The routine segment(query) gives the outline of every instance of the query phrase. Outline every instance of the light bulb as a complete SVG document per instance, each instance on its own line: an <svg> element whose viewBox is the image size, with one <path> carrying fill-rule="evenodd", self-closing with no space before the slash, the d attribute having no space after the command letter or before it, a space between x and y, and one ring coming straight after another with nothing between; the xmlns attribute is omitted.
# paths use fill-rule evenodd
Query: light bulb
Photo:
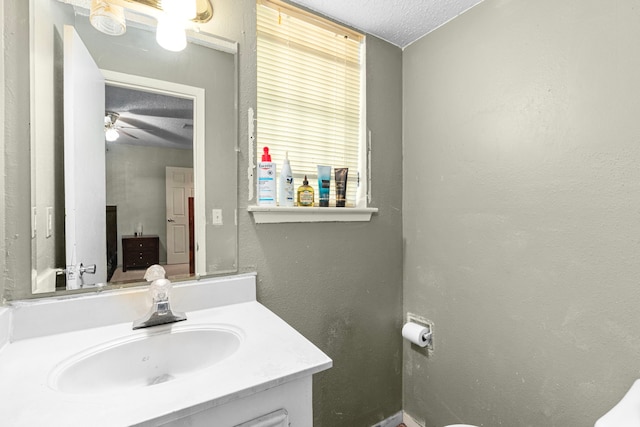
<svg viewBox="0 0 640 427"><path fill-rule="evenodd" d="M105 134L105 139L110 142L116 141L119 137L119 132L115 129L110 127L106 129Z"/></svg>
<svg viewBox="0 0 640 427"><path fill-rule="evenodd" d="M185 20L190 20L196 17L197 11L196 4L196 0L161 0L162 9L165 13L174 17L178 18Z"/></svg>
<svg viewBox="0 0 640 427"><path fill-rule="evenodd" d="M184 22L174 18L164 13L158 20L156 35L156 39L159 45L165 49L176 52L183 50L186 46L186 36Z"/></svg>

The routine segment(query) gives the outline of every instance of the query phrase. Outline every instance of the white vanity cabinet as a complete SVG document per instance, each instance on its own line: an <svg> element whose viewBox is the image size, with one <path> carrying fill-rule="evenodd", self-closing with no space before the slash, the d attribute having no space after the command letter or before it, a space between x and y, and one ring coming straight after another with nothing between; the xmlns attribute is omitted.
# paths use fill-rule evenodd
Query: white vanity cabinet
<svg viewBox="0 0 640 427"><path fill-rule="evenodd" d="M280 385L261 392L214 407L204 408L192 408L177 414L150 421L139 425L141 427L154 427L158 426L173 427L313 427L312 410L311 376L304 378ZM188 412L194 412L188 415L184 414Z"/></svg>
<svg viewBox="0 0 640 427"><path fill-rule="evenodd" d="M91 295L12 303L9 308L0 308L0 400L3 404L2 425L50 425L109 427L119 426L296 427L312 427L312 376L332 366L332 360L280 318L255 300L255 273L174 285L171 297L173 309L186 313L186 321L133 331L131 322L148 312L149 301L146 289L110 291ZM222 357L214 358L226 345L230 350ZM212 345L200 345L209 339L214 340Z"/></svg>

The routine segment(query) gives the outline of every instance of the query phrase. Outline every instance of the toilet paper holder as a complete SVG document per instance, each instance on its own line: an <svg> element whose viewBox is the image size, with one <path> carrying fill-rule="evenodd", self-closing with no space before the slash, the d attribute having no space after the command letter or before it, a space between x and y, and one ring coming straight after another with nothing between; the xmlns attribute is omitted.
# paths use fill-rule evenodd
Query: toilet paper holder
<svg viewBox="0 0 640 427"><path fill-rule="evenodd" d="M406 318L406 323L414 323L422 326L428 330L423 334L422 339L426 344L425 348L427 349L429 355L433 352L434 348L433 338L434 330L434 323L430 320L422 316L412 313L408 312Z"/></svg>

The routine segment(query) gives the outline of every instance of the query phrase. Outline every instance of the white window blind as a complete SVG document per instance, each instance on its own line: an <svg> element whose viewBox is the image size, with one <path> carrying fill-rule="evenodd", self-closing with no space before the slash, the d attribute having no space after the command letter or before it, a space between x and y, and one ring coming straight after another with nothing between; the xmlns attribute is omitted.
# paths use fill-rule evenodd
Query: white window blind
<svg viewBox="0 0 640 427"><path fill-rule="evenodd" d="M335 205L335 168L348 167L347 206L362 205L365 197L357 191L359 182L364 184L366 169L362 147L362 122L361 93L363 69L361 62L361 52L364 40L362 35L281 2L258 0L257 9L257 102L258 162L265 146L269 147L272 159L278 166L278 178L287 151L293 173L296 191L306 174L315 191L315 202L318 204L317 165L328 165L332 167L330 205Z"/></svg>

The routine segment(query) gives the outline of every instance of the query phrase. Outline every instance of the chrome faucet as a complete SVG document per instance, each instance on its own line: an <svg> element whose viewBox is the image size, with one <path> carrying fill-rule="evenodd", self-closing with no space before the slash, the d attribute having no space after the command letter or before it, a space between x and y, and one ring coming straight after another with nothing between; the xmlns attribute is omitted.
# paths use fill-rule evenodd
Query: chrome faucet
<svg viewBox="0 0 640 427"><path fill-rule="evenodd" d="M153 265L147 269L144 278L151 283L149 287L152 297L152 305L150 311L143 317L133 322L133 329L145 328L170 323L182 321L187 319L185 313L173 312L170 307L169 296L171 288L171 282L165 278L165 271L160 265Z"/></svg>

